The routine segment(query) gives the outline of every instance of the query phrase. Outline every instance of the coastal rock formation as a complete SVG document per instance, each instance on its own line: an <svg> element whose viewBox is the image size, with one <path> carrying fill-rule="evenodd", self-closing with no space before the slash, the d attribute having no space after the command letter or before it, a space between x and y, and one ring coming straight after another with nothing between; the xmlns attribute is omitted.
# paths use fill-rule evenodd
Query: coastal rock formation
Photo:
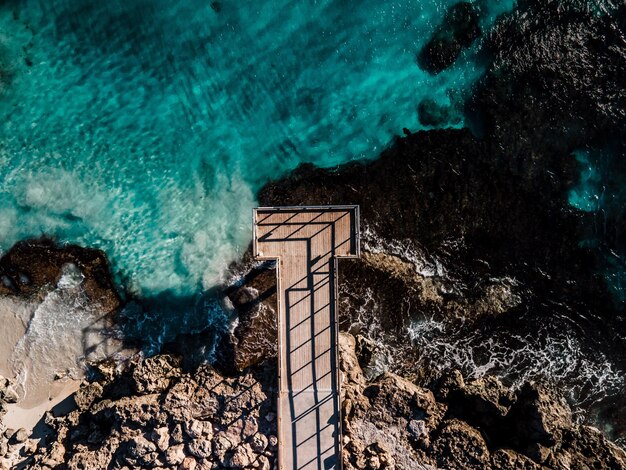
<svg viewBox="0 0 626 470"><path fill-rule="evenodd" d="M25 297L30 297L40 294L55 287L64 273L77 268L84 277L82 284L85 293L93 304L98 305L103 313L110 313L116 310L121 304L120 298L114 286L110 273L110 267L105 254L99 250L72 245L59 246L49 239L41 239L18 242L0 258L0 296L8 296L13 295Z"/></svg>
<svg viewBox="0 0 626 470"><path fill-rule="evenodd" d="M569 410L558 395L540 385L527 383L519 392L512 391L493 378L465 382L458 371L453 372L430 391L394 374L386 373L370 381L364 377L355 353L356 340L351 335L341 334L340 340L343 393L344 466L348 469L396 468L405 470L438 468L455 469L507 469L626 468L626 453L606 440L597 429L573 424ZM598 452L585 453L585 449L598 448Z"/></svg>
<svg viewBox="0 0 626 470"><path fill-rule="evenodd" d="M31 468L129 468L208 469L235 468L268 470L275 467L277 447L275 397L276 368L273 362L254 367L234 377L226 377L206 364L189 373L180 368L180 359L169 355L160 355L147 359L133 361L120 371L108 362L97 365L97 380L85 382L75 396L77 408L64 417L46 416L46 423L53 429L47 445L38 448L25 431L5 431L0 442L0 457L6 465L27 465ZM384 373L372 379L365 378L362 367L368 366L356 353L357 340L349 334L341 334L339 344L342 381L343 458L345 469L513 469L626 468L626 453L609 442L594 428L573 424L568 408L554 392L536 384L527 384L517 393L493 379L464 381L459 372L453 372L430 390L392 373Z"/></svg>
<svg viewBox="0 0 626 470"><path fill-rule="evenodd" d="M268 263L258 264L251 261L247 252L246 258L242 261L242 265L250 268L242 279L226 287L224 293L236 311L238 316L237 323L231 335L225 337L219 347L218 362L222 369L234 372L241 371L250 366L276 355L277 341L277 313L276 278L274 263Z"/></svg>
<svg viewBox="0 0 626 470"><path fill-rule="evenodd" d="M444 126L450 124L458 124L461 120L461 115L456 112L452 105L448 106L439 104L433 100L428 98L421 101L417 108L419 123L425 126Z"/></svg>
<svg viewBox="0 0 626 470"><path fill-rule="evenodd" d="M122 369L109 362L99 363L94 372L98 378L91 382L85 382L75 395L76 409L66 416L56 418L49 412L44 419L54 432L47 443L34 453L15 452L20 440L13 438L2 440L0 460L13 465L21 462L32 468L134 468L254 468L269 470L275 459L276 445L276 425L273 392L276 371L271 367L259 367L233 378L224 377L210 366L204 365L191 372L182 371L180 358L169 355L160 355L126 364Z"/></svg>

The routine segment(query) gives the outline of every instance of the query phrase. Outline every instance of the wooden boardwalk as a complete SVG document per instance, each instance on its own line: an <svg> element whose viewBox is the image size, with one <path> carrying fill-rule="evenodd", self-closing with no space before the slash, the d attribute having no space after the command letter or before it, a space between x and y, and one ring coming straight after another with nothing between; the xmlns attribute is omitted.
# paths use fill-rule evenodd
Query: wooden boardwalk
<svg viewBox="0 0 626 470"><path fill-rule="evenodd" d="M341 257L355 257L359 256L358 206L326 206L322 207L291 207L259 208L254 210L254 226L253 253L259 259L276 259L278 268L279 394L278 402L279 468L283 470L324 470L341 468L341 428L339 383L337 357L336 280L336 258Z"/></svg>

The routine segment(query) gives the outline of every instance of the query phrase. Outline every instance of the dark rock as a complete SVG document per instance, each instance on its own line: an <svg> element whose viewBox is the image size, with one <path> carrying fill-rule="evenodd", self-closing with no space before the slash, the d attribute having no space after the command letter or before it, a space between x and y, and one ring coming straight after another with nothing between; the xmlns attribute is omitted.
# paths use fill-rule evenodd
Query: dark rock
<svg viewBox="0 0 626 470"><path fill-rule="evenodd" d="M18 295L26 297L30 297L39 293L46 289L54 288L62 275L64 266L73 265L77 267L84 277L82 285L86 294L93 303L100 305L105 313L114 312L121 304L121 300L115 288L112 278L108 261L105 254L100 250L85 248L74 245L59 246L50 240L41 239L18 242L0 258L0 273L3 279L9 279L0 285L0 295Z"/></svg>
<svg viewBox="0 0 626 470"><path fill-rule="evenodd" d="M511 408L507 418L513 431L513 436L520 444L528 442L537 443L550 447L562 439L562 430L572 428L572 417L570 409L564 399L551 392L543 386L536 384L526 383L521 389L516 401Z"/></svg>
<svg viewBox="0 0 626 470"><path fill-rule="evenodd" d="M559 460L568 462L571 468L596 468L619 469L626 469L626 453L623 449L608 441L604 435L597 429L587 426L574 426L564 433L560 452L563 457Z"/></svg>
<svg viewBox="0 0 626 470"><path fill-rule="evenodd" d="M508 449L500 449L491 454L491 462L493 470L541 470L540 466L527 457Z"/></svg>
<svg viewBox="0 0 626 470"><path fill-rule="evenodd" d="M451 387L446 396L450 415L460 418L479 428L496 428L504 425L504 419L507 415L515 399L515 395L496 378L490 376L465 383L462 383L458 386Z"/></svg>
<svg viewBox="0 0 626 470"><path fill-rule="evenodd" d="M422 49L418 56L418 63L421 68L435 75L444 70L454 63L464 48L468 48L481 34L478 11L472 3L466 2L459 2L449 8L442 22L426 45Z"/></svg>
<svg viewBox="0 0 626 470"><path fill-rule="evenodd" d="M87 410L96 400L100 399L104 391L102 384L97 382L93 382L86 385L80 388L74 395L74 400L78 408L82 410Z"/></svg>
<svg viewBox="0 0 626 470"><path fill-rule="evenodd" d="M453 111L451 106L440 105L432 99L426 98L420 102L417 109L419 122L425 126L441 126L460 122L461 117Z"/></svg>
<svg viewBox="0 0 626 470"><path fill-rule="evenodd" d="M488 468L490 461L490 454L486 444L480 432L463 421L453 419L443 423L437 437L433 443L433 452L435 455L439 466L448 469L481 469Z"/></svg>
<svg viewBox="0 0 626 470"><path fill-rule="evenodd" d="M224 293L237 311L239 320L237 325L232 334L223 339L219 347L219 366L227 372L236 373L267 358L276 357L277 339L277 310L276 287L276 271L273 263L267 263L257 267L253 267L245 276L242 284L238 283L225 289Z"/></svg>
<svg viewBox="0 0 626 470"><path fill-rule="evenodd" d="M626 46L621 35L615 27L615 16L620 17L620 11L626 12L625 6L613 15L600 15L584 1L521 1L520 7L499 21L487 40L486 49L490 55L490 62L487 72L478 85L467 105L467 111L479 124L477 128L497 144L505 147L509 156L508 162L512 170L524 177L533 178L549 170L561 177L564 167L562 157L575 149L588 145L602 147L615 136L622 134L626 124L626 103L625 82L621 79L626 68Z"/></svg>

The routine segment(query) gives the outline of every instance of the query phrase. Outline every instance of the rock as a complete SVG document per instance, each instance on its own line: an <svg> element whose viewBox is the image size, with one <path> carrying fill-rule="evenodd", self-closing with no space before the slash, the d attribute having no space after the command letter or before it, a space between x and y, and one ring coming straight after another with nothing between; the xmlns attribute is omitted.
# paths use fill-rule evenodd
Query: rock
<svg viewBox="0 0 626 470"><path fill-rule="evenodd" d="M490 462L490 454L481 433L464 422L454 419L443 423L438 436L433 443L433 452L437 459L438 465L447 469L480 469L487 468Z"/></svg>
<svg viewBox="0 0 626 470"><path fill-rule="evenodd" d="M474 4L467 2L459 2L449 8L442 22L426 45L422 49L418 57L418 63L421 68L433 74L437 74L452 65L463 50L471 45L481 34L478 12Z"/></svg>
<svg viewBox="0 0 626 470"><path fill-rule="evenodd" d="M464 420L479 428L505 426L504 421L515 399L515 395L495 377L484 377L466 383L462 381L454 383L448 381L445 386L447 389L445 393L450 415Z"/></svg>
<svg viewBox="0 0 626 470"><path fill-rule="evenodd" d="M29 435L27 430L23 428L20 428L16 433L12 435L11 440L12 442L19 443L23 443L27 440Z"/></svg>
<svg viewBox="0 0 626 470"><path fill-rule="evenodd" d="M84 248L74 245L59 246L49 239L19 241L0 258L0 273L11 282L0 284L0 295L17 295L28 297L57 284L62 274L63 267L70 264L76 266L84 277L82 284L85 293L92 302L99 305L103 313L111 313L121 305L121 300L115 288L106 254L99 250Z"/></svg>
<svg viewBox="0 0 626 470"><path fill-rule="evenodd" d="M255 453L263 453L268 445L268 438L264 434L260 433L256 433L250 440L250 444Z"/></svg>
<svg viewBox="0 0 626 470"><path fill-rule="evenodd" d="M179 423L174 426L174 427L171 433L171 438L173 442L179 444L183 442L183 434L182 425Z"/></svg>
<svg viewBox="0 0 626 470"><path fill-rule="evenodd" d="M65 454L65 448L62 444L58 442L54 442L47 451L43 459L42 460L42 464L53 468L63 463Z"/></svg>
<svg viewBox="0 0 626 470"><path fill-rule="evenodd" d="M226 454L230 449L234 447L234 444L228 437L225 433L217 433L213 441L213 454L219 462L224 462L226 459Z"/></svg>
<svg viewBox="0 0 626 470"><path fill-rule="evenodd" d="M86 410L97 400L102 396L104 390L102 385L98 382L94 382L88 384L83 387L79 388L74 395L74 400L77 406L81 410Z"/></svg>
<svg viewBox="0 0 626 470"><path fill-rule="evenodd" d="M240 469L243 468L248 468L254 460L254 453L252 449L249 444L243 444L235 449L227 461L227 467Z"/></svg>
<svg viewBox="0 0 626 470"><path fill-rule="evenodd" d="M168 448L165 453L165 457L166 461L169 465L174 466L178 465L183 462L184 458L185 458L185 454L184 450L185 446L184 444L178 444Z"/></svg>
<svg viewBox="0 0 626 470"><path fill-rule="evenodd" d="M157 451L156 445L142 436L137 436L128 442L127 453L127 460L132 464L146 465L155 461L158 455L156 451Z"/></svg>
<svg viewBox="0 0 626 470"><path fill-rule="evenodd" d="M33 454L36 450L37 448L37 441L33 439L27 439L23 444L22 448L20 450L20 455L25 456L29 456Z"/></svg>
<svg viewBox="0 0 626 470"><path fill-rule="evenodd" d="M0 376L0 401L11 404L12 403L17 403L19 400L19 395L11 381Z"/></svg>
<svg viewBox="0 0 626 470"><path fill-rule="evenodd" d="M557 462L569 461L570 468L599 468L622 469L626 468L626 451L607 440L605 436L597 429L592 427L583 425L570 428L564 435L561 451L557 454L556 458ZM560 467L565 468L562 463Z"/></svg>
<svg viewBox="0 0 626 470"><path fill-rule="evenodd" d="M540 464L545 464L549 462L549 460L554 458L553 454L552 449L536 442L532 442L534 443L529 444L524 451L524 454L534 461Z"/></svg>
<svg viewBox="0 0 626 470"><path fill-rule="evenodd" d="M393 423L410 416L424 420L431 429L436 427L446 410L436 402L433 394L394 374L385 373L362 391L369 400L371 407L367 413L380 423L385 422Z"/></svg>
<svg viewBox="0 0 626 470"><path fill-rule="evenodd" d="M408 429L410 434L412 435L416 442L423 446L428 447L429 443L429 438L428 429L425 420L411 420L408 425Z"/></svg>
<svg viewBox="0 0 626 470"><path fill-rule="evenodd" d="M244 278L244 286L238 283L226 288L225 293L238 314L238 323L231 335L220 344L219 364L221 368L231 372L237 372L258 363L267 358L276 356L277 338L277 324L276 273L273 263L267 263L257 267L253 267Z"/></svg>
<svg viewBox="0 0 626 470"><path fill-rule="evenodd" d="M133 373L134 387L137 393L144 394L161 392L168 388L171 377L180 375L180 358L169 355L161 355L154 357L148 358L138 363Z"/></svg>
<svg viewBox="0 0 626 470"><path fill-rule="evenodd" d="M170 441L169 431L167 427L162 427L154 430L151 436L151 439L156 445L161 452L164 452L169 446L169 439Z"/></svg>
<svg viewBox="0 0 626 470"><path fill-rule="evenodd" d="M540 466L527 457L508 449L498 449L492 455L492 466L493 470L509 470L513 469L518 470L540 470Z"/></svg>
<svg viewBox="0 0 626 470"><path fill-rule="evenodd" d="M266 456L262 455L260 456L259 456L256 462L257 468L260 470L269 470L272 468L268 458Z"/></svg>
<svg viewBox="0 0 626 470"><path fill-rule="evenodd" d="M210 440L213 434L212 424L209 422L205 422L198 420L192 419L184 423L184 426L186 434L193 439L197 439L203 437Z"/></svg>
<svg viewBox="0 0 626 470"><path fill-rule="evenodd" d="M212 450L211 441L209 440L197 438L191 441L187 444L188 453L196 457L201 458L209 458L212 454Z"/></svg>
<svg viewBox="0 0 626 470"><path fill-rule="evenodd" d="M192 457L185 457L181 464L178 466L178 470L193 470L196 468L197 464L196 460Z"/></svg>
<svg viewBox="0 0 626 470"><path fill-rule="evenodd" d="M624 452L609 442L597 430L572 423L553 394L535 385L524 386L517 397L495 379L485 378L465 382L460 374L453 373L439 381L436 394L396 374L386 373L368 380L361 371L356 352L358 342L353 336L343 333L339 336L342 391L343 458L346 470L371 468L422 470L435 468L500 469L509 468L536 469L540 464L547 468L620 468L625 464ZM78 409L55 419L47 448L33 449L32 461L52 467L65 466L70 469L119 467L188 468L200 469L225 468L272 468L276 463L276 421L261 418L275 412L274 391L277 364L273 361L232 377L224 376L210 366L202 366L191 372L178 371L167 379L171 382L165 392L145 394L136 390L136 366L131 364L119 373L100 375L98 393L84 395L93 397L87 409ZM543 441L548 419L558 423L555 444L549 448ZM152 367L150 383L160 383L161 377L170 375L168 367ZM516 426L516 419L526 431L523 441L503 429ZM361 340L361 354L366 354L367 341ZM9 449L17 455L19 443ZM481 419L480 412L489 415L491 419ZM462 402L471 408L462 411ZM481 422L480 431L473 422Z"/></svg>
<svg viewBox="0 0 626 470"><path fill-rule="evenodd" d="M515 403L512 407L507 419L515 431L515 438L521 442L534 442L548 446L552 446L561 439L563 430L572 427L572 418L570 409L564 399L558 398L542 385L526 383L521 389Z"/></svg>

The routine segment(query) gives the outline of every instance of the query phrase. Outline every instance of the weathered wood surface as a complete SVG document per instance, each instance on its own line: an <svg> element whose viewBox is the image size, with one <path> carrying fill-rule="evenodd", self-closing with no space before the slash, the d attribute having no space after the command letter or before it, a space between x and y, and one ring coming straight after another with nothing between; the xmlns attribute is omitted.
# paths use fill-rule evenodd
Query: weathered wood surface
<svg viewBox="0 0 626 470"><path fill-rule="evenodd" d="M355 257L359 255L358 206L260 208L254 210L254 255L259 259L277 259L279 302L279 397L278 401L279 453L279 467L283 470L321 470L341 468L340 455L341 429L337 356L336 281L336 258L341 257Z"/></svg>

